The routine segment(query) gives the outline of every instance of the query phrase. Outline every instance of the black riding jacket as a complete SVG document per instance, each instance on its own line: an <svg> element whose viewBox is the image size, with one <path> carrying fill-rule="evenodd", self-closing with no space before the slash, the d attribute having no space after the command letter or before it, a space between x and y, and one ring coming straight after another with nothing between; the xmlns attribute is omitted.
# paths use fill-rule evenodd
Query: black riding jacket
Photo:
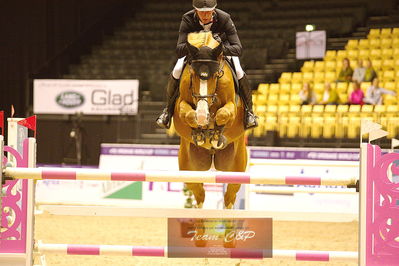
<svg viewBox="0 0 399 266"><path fill-rule="evenodd" d="M233 22L229 14L219 9L215 9L215 13L213 19L213 23L210 30L211 30L213 34L218 34L222 41L224 47L223 52L225 56L240 56L242 51L242 46L238 36L237 31ZM188 51L186 46L187 40L187 36L189 33L196 32L203 30L203 25L202 27L196 14L195 10L191 10L183 15L179 31L179 36L176 50L178 58L188 55Z"/></svg>

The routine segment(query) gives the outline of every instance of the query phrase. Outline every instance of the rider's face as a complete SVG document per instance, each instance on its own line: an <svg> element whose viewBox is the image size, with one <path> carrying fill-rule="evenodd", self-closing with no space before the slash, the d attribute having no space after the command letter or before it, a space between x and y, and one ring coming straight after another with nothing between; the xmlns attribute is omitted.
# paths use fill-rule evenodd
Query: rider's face
<svg viewBox="0 0 399 266"><path fill-rule="evenodd" d="M196 11L198 16L202 23L206 24L212 21L213 15L213 11L197 11L199 10Z"/></svg>

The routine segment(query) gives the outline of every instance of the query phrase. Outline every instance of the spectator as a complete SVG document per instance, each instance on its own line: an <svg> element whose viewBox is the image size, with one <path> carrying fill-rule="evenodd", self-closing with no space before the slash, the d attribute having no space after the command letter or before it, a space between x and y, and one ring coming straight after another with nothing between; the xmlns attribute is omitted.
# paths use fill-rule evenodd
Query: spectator
<svg viewBox="0 0 399 266"><path fill-rule="evenodd" d="M316 96L314 92L310 83L305 82L300 92L299 91L299 96L301 101L301 105L305 105L312 104L310 105L316 104Z"/></svg>
<svg viewBox="0 0 399 266"><path fill-rule="evenodd" d="M337 82L350 82L352 79L353 74L353 70L350 65L350 62L348 58L344 58L343 61L342 68L338 75Z"/></svg>
<svg viewBox="0 0 399 266"><path fill-rule="evenodd" d="M362 105L363 105L363 101L364 95L363 91L361 89L360 83L356 81L355 81L351 84L353 84L353 90L348 100L349 104Z"/></svg>
<svg viewBox="0 0 399 266"><path fill-rule="evenodd" d="M352 78L352 81L356 81L360 83L364 81L364 80L366 69L363 65L363 60L358 60L358 65L354 70Z"/></svg>
<svg viewBox="0 0 399 266"><path fill-rule="evenodd" d="M372 65L372 63L370 59L367 59L365 63L365 71L364 80L362 81L369 82L373 81L376 77L377 79L377 74Z"/></svg>
<svg viewBox="0 0 399 266"><path fill-rule="evenodd" d="M336 90L331 88L331 84L328 82L325 83L325 84L323 96L322 101L321 100L320 104L330 105L333 105L338 104L338 95L336 91Z"/></svg>
<svg viewBox="0 0 399 266"><path fill-rule="evenodd" d="M383 94L397 95L396 94L396 92L385 89L380 87L378 78L374 78L372 84L367 90L366 97L364 98L364 102L370 104L375 105L379 105L383 104Z"/></svg>

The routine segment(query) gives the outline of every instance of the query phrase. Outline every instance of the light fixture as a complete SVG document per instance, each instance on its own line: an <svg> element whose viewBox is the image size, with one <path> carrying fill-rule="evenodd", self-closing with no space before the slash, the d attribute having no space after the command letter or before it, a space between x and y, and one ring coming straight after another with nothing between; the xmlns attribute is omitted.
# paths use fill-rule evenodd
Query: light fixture
<svg viewBox="0 0 399 266"><path fill-rule="evenodd" d="M305 30L309 32L314 31L316 28L317 27L313 24L308 24L305 26Z"/></svg>

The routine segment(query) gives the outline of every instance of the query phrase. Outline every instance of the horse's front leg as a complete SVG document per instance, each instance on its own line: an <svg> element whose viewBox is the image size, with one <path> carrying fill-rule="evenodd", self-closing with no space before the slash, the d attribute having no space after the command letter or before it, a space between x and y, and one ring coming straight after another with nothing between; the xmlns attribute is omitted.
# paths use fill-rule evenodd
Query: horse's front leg
<svg viewBox="0 0 399 266"><path fill-rule="evenodd" d="M181 101L179 106L180 110L179 111L180 119L183 121L192 128L198 128L198 123L196 115L196 111L192 108L190 104L189 104L185 101Z"/></svg>
<svg viewBox="0 0 399 266"><path fill-rule="evenodd" d="M215 119L216 123L218 126L222 126L224 125L229 128L234 121L236 116L236 111L235 104L231 101L229 101L229 102L219 109L216 113Z"/></svg>

